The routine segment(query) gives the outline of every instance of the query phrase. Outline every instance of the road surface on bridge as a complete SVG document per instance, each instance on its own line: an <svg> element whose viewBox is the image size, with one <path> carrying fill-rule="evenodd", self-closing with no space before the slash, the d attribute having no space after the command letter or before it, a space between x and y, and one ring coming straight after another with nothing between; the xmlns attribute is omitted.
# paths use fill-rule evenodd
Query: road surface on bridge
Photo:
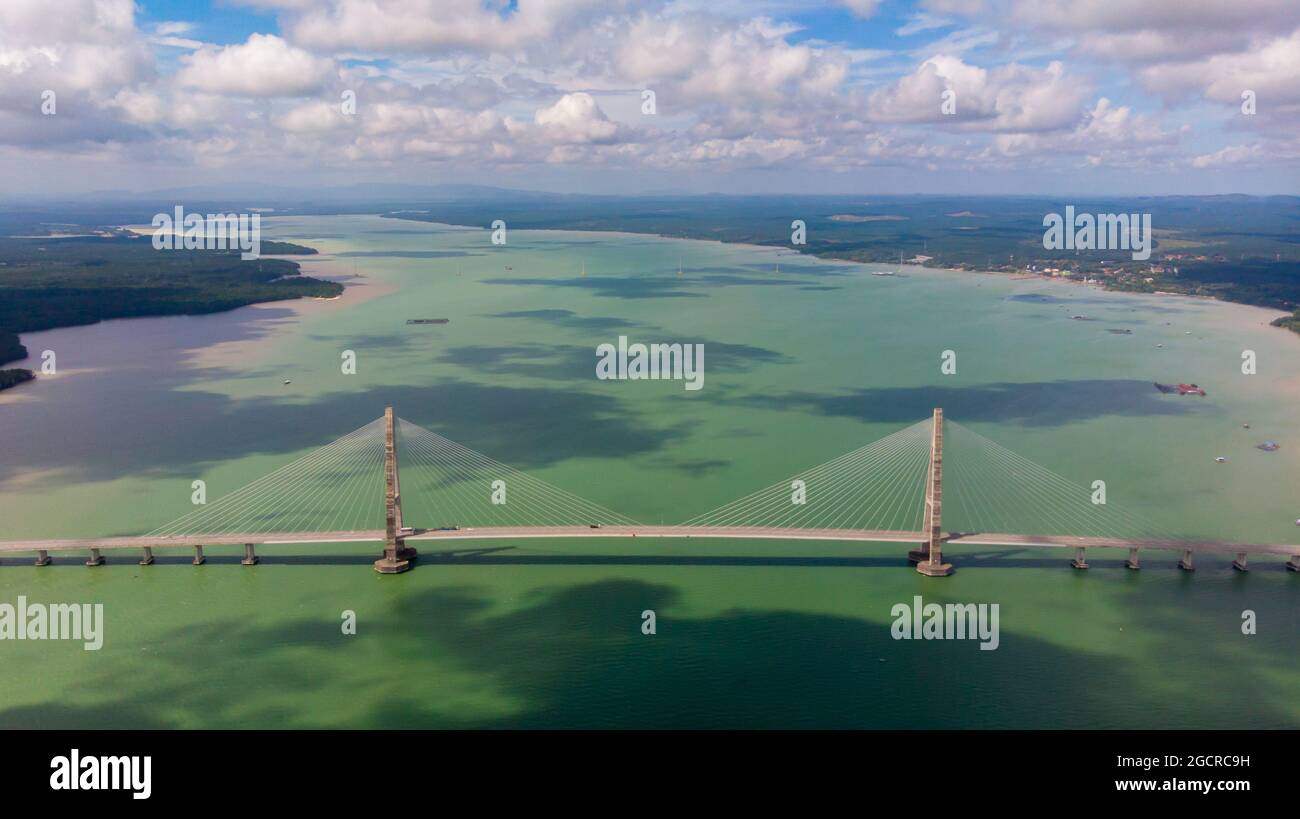
<svg viewBox="0 0 1300 819"><path fill-rule="evenodd" d="M412 544L446 541L533 539L610 538L640 537L645 538L752 539L800 541L836 541L894 543L925 543L926 535L920 531L651 525L639 526L608 526L492 527L416 530L403 539ZM156 548L255 544L264 545L348 543L384 543L384 530L354 531L210 534L0 541L0 553L105 549ZM1219 543L1211 541L1128 539L1063 535L1028 535L1005 533L949 533L944 536L944 547L968 546L1147 549L1174 551L1300 555L1300 545Z"/></svg>

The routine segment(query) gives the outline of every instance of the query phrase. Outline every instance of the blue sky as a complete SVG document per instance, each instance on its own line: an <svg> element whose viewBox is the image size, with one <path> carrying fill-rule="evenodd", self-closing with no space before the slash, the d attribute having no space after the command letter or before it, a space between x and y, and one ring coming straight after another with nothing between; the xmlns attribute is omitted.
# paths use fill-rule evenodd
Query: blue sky
<svg viewBox="0 0 1300 819"><path fill-rule="evenodd" d="M146 189L191 184L344 184L354 181L456 182L601 192L671 189L742 192L931 193L1294 193L1300 155L1300 5L1291 0L1144 0L843 0L821 4L802 0L520 0L505 4L455 0L5 0L0 18L0 167L12 190ZM57 95L58 112L41 111L46 92ZM655 93L655 111L642 110L645 91Z"/></svg>

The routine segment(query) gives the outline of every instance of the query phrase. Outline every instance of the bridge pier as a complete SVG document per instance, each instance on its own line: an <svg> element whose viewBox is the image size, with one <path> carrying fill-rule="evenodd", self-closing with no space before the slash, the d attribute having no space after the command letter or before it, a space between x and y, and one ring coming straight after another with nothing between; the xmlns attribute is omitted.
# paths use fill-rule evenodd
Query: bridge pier
<svg viewBox="0 0 1300 819"><path fill-rule="evenodd" d="M1242 572L1248 572L1247 557L1247 553L1241 551L1232 562L1232 567L1236 570Z"/></svg>
<svg viewBox="0 0 1300 819"><path fill-rule="evenodd" d="M1194 571L1193 550L1187 549L1183 551L1183 556L1179 562L1179 568L1186 571Z"/></svg>
<svg viewBox="0 0 1300 819"><path fill-rule="evenodd" d="M51 563L51 559L47 550L41 549L43 550L38 550L37 557L34 565L38 567L46 566Z"/></svg>
<svg viewBox="0 0 1300 819"><path fill-rule="evenodd" d="M240 561L242 565L249 566L258 564L259 559L255 552L254 544L250 543L244 543L244 558Z"/></svg>
<svg viewBox="0 0 1300 819"><path fill-rule="evenodd" d="M93 546L90 550L90 557L86 560L85 565L91 567L103 565L105 561L98 548Z"/></svg>
<svg viewBox="0 0 1300 819"><path fill-rule="evenodd" d="M1133 570L1139 570L1140 566L1138 558L1138 548L1130 548L1128 558L1126 562L1126 568Z"/></svg>
<svg viewBox="0 0 1300 819"><path fill-rule="evenodd" d="M152 551L152 547L146 545L143 549L143 554L142 558L139 562L139 565L144 566L153 565L155 561L155 558Z"/></svg>
<svg viewBox="0 0 1300 819"><path fill-rule="evenodd" d="M194 547L195 553L191 564L197 566L204 564L206 561L203 551L203 546L199 544L195 544Z"/></svg>
<svg viewBox="0 0 1300 819"><path fill-rule="evenodd" d="M1089 568L1085 558L1085 547L1075 547L1075 556L1071 562L1072 567L1079 570L1085 570Z"/></svg>

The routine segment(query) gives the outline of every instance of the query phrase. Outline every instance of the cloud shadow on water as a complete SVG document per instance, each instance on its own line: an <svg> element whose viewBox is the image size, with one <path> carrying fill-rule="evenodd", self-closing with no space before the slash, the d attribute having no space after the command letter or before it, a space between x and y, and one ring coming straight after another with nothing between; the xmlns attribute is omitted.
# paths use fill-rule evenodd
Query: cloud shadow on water
<svg viewBox="0 0 1300 819"><path fill-rule="evenodd" d="M599 316L584 317L565 309L536 309L501 312L487 315L491 318L532 320L570 329L598 332L607 332L649 326L641 322L615 317Z"/></svg>
<svg viewBox="0 0 1300 819"><path fill-rule="evenodd" d="M385 406L393 405L400 416L520 469L545 467L573 458L622 458L660 450L688 434L684 429L643 424L616 398L563 386L507 386L448 379L432 385L372 385L324 393L308 405L266 396L235 399L223 394L181 389L186 380L160 380L134 392L105 391L100 403L59 428L71 444L51 453L38 436L14 436L4 441L0 481L20 476L39 482L32 474L47 470L55 485L70 480L108 480L136 475L192 477L212 463L259 454L292 453L319 447L381 416ZM39 428L44 401L13 404L17 429L27 422ZM130 424L99 422L97 418L130 418ZM537 369L544 374L553 365L542 361ZM58 401L57 390L47 400ZM500 354L489 350L488 360Z"/></svg>
<svg viewBox="0 0 1300 819"><path fill-rule="evenodd" d="M799 411L830 417L846 417L868 422L910 422L928 417L936 406L944 408L946 417L961 422L1010 422L1030 426L1055 426L1105 416L1178 416L1211 409L1181 397L1160 394L1151 382L1122 379L1094 379L1020 383L1006 382L949 387L935 386L860 389L843 393L822 393L801 391L745 396L729 400L749 407L787 411Z"/></svg>
<svg viewBox="0 0 1300 819"><path fill-rule="evenodd" d="M707 294L683 289L684 281L676 278L620 277L589 276L585 277L553 278L501 277L482 279L482 283L494 285L553 287L590 290L597 296L612 298L632 299L683 298L708 298Z"/></svg>
<svg viewBox="0 0 1300 819"><path fill-rule="evenodd" d="M503 375L529 376L544 379L594 379L597 360L595 346L524 344L510 345L468 345L450 348L440 356L439 361L475 371ZM750 345L700 341L704 346L705 373L744 373L766 364L790 364L792 359L777 351Z"/></svg>
<svg viewBox="0 0 1300 819"><path fill-rule="evenodd" d="M1233 663L1223 662L1214 678L1175 697L1153 685L1129 659L1062 648L1017 630L1004 619L999 650L981 653L975 640L903 641L891 639L885 602L875 620L808 611L742 607L706 616L683 614L683 592L668 583L615 578L538 588L504 611L487 591L467 584L417 587L409 583L386 607L361 606L362 632L342 638L335 618L310 618L274 623L236 616L172 629L150 643L147 675L140 672L141 655L104 655L57 700L0 709L0 726L12 728L306 727L345 724L351 727L528 728L1129 728L1195 725L1210 728L1287 725L1295 721L1284 706L1289 693L1267 676L1252 683L1244 699ZM1180 652L1196 655L1196 666L1231 657L1231 649L1179 645ZM657 635L642 635L640 615L647 608L657 613ZM1270 651L1261 661L1280 662ZM734 571L785 572L777 568Z"/></svg>

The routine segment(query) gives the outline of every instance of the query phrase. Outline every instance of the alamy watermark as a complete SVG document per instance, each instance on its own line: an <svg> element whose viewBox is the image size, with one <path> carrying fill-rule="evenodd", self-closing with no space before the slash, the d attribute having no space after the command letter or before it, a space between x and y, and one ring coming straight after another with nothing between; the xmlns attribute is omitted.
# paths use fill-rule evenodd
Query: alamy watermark
<svg viewBox="0 0 1300 819"><path fill-rule="evenodd" d="M896 640L946 640L977 639L981 642L979 650L997 650L1000 641L999 618L999 604L950 603L942 605L935 603L924 603L921 595L915 595L912 604L898 603L891 608L891 616L895 618L891 628L891 636Z"/></svg>
<svg viewBox="0 0 1300 819"><path fill-rule="evenodd" d="M79 749L73 748L67 756L56 756L51 759L50 766L52 770L49 782L51 790L124 790L132 792L132 798L136 800L148 799L151 794L151 756L81 756Z"/></svg>
<svg viewBox="0 0 1300 819"><path fill-rule="evenodd" d="M617 345L606 342L597 346L596 377L603 380L683 380L687 391L696 391L704 386L704 345L699 343L675 343L629 344L627 336L619 336Z"/></svg>
<svg viewBox="0 0 1300 819"><path fill-rule="evenodd" d="M185 213L183 206L177 205L173 214L161 213L155 215L151 223L155 230L151 241L155 250L240 250L242 260L254 260L260 258L261 214L207 214Z"/></svg>
<svg viewBox="0 0 1300 819"><path fill-rule="evenodd" d="M86 651L98 650L103 646L104 630L103 604L76 603L28 604L26 597L19 595L16 604L0 603L0 640L81 640Z"/></svg>
<svg viewBox="0 0 1300 819"><path fill-rule="evenodd" d="M1077 214L1073 205L1066 207L1064 217L1057 213L1048 213L1043 220L1044 231L1043 248L1051 250L1132 250L1132 260L1149 260L1151 253L1151 214Z"/></svg>

